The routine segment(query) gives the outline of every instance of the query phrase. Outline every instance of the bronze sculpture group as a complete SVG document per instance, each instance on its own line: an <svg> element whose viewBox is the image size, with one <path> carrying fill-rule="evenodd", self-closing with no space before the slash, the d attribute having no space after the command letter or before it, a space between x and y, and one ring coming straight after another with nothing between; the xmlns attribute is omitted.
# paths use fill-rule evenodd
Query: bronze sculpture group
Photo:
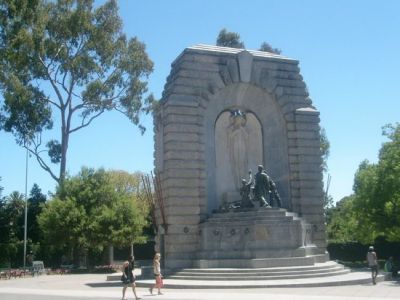
<svg viewBox="0 0 400 300"><path fill-rule="evenodd" d="M249 181L242 179L242 186L240 192L242 198L241 203L241 207L250 207L250 205L254 206L253 201L259 202L260 207L281 207L281 200L275 184L269 175L265 171L262 165L258 165L258 171L255 175L254 182L254 187L252 187L253 183L251 171L249 171ZM254 197L251 197L253 192Z"/></svg>
<svg viewBox="0 0 400 300"><path fill-rule="evenodd" d="M277 190L274 182L271 178L265 171L263 165L258 165L258 171L253 178L251 169L249 172L249 180L242 179L242 187L240 188L240 192L241 200L233 203L228 203L224 206L219 209L221 210L226 210L244 208L252 208L255 206L254 203L258 203L260 207L282 207L281 199Z"/></svg>

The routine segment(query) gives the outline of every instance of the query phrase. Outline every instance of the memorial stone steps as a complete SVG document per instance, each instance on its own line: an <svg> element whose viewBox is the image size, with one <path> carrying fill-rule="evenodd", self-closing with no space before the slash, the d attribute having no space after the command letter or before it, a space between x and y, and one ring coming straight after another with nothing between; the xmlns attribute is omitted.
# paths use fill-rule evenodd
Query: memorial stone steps
<svg viewBox="0 0 400 300"><path fill-rule="evenodd" d="M291 266L283 268L281 267L257 268L258 271L263 272L267 272L271 273L276 272L280 272L284 269L290 271L296 272L297 271L323 270L334 268L339 268L343 269L344 266L333 261L329 261L325 263L318 263L314 265L310 266ZM182 272L193 271L197 273L207 273L211 272L218 273L236 273L239 269L241 273L250 273L254 272L255 268L209 268L205 269L193 268L185 268L176 272Z"/></svg>
<svg viewBox="0 0 400 300"><path fill-rule="evenodd" d="M291 279L306 278L323 277L341 275L351 272L343 266L334 262L328 262L306 267L302 266L298 267L263 268L256 268L252 269L246 268L220 268L198 269L183 269L169 275L167 277L171 279L184 280L254 280L272 280Z"/></svg>
<svg viewBox="0 0 400 300"><path fill-rule="evenodd" d="M302 257L271 258L249 259L200 259L195 261L194 264L196 268L267 268L280 267L303 266L313 266L318 260L317 258L320 256L326 256L325 254L323 255L313 255Z"/></svg>

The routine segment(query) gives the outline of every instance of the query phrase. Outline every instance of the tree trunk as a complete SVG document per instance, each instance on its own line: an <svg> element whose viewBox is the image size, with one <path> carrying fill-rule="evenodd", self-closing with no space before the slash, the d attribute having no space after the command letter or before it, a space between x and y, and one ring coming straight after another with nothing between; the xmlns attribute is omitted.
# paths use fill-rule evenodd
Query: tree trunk
<svg viewBox="0 0 400 300"><path fill-rule="evenodd" d="M114 263L114 249L113 245L109 245L108 248L108 255L109 253L108 259L108 263L109 265L113 265Z"/></svg>
<svg viewBox="0 0 400 300"><path fill-rule="evenodd" d="M69 138L68 128L63 126L62 129L61 148L61 156L60 167L59 186L62 191L63 187L66 175L66 170L67 154Z"/></svg>

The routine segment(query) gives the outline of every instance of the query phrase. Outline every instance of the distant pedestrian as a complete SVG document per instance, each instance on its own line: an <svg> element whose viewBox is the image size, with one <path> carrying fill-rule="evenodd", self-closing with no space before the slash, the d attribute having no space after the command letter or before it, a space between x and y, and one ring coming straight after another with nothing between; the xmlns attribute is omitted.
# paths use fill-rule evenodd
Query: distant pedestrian
<svg viewBox="0 0 400 300"><path fill-rule="evenodd" d="M128 261L125 261L123 265L123 273L121 279L123 283L122 298L123 300L127 298L125 298L125 293L128 286L131 286L136 300L140 299L142 299L137 296L135 286L136 288L135 281L135 277L133 273L134 271L134 258L132 255L128 257Z"/></svg>
<svg viewBox="0 0 400 300"><path fill-rule="evenodd" d="M385 263L384 267L384 271L392 273L392 278L397 277L397 273L398 273L397 267L394 262L392 255Z"/></svg>
<svg viewBox="0 0 400 300"><path fill-rule="evenodd" d="M34 256L32 251L30 251L28 255L27 253L26 259L27 265L32 268L33 266L33 264Z"/></svg>
<svg viewBox="0 0 400 300"><path fill-rule="evenodd" d="M163 281L161 271L160 263L161 255L158 253L156 253L153 260L153 265L155 280L155 285L149 289L150 293L153 294L153 289L156 288L158 289L158 295L162 295L161 290L161 289L163 286Z"/></svg>
<svg viewBox="0 0 400 300"><path fill-rule="evenodd" d="M376 278L378 274L378 261L377 256L374 250L374 246L370 246L367 255L367 261L369 266L371 270L372 281L375 286L376 284Z"/></svg>

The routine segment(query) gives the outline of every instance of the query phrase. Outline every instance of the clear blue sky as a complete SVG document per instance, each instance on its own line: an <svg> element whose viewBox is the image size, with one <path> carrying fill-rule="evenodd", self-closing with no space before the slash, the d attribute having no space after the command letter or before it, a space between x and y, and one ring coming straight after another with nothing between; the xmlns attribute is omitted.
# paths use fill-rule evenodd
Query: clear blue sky
<svg viewBox="0 0 400 300"><path fill-rule="evenodd" d="M359 163L365 159L376 163L379 150L385 139L381 134L381 126L400 121L400 17L400 1L340 1L250 0L246 1L210 0L199 1L157 0L136 1L122 0L119 3L125 31L129 37L136 36L146 44L148 53L155 64L154 71L149 80L149 89L156 97L160 98L171 63L185 48L197 44L215 44L217 35L222 28L239 33L247 49L257 49L264 40L282 50L282 54L300 61L300 68L314 104L321 114L321 126L325 128L331 145L331 152L328 163L332 178L330 192L336 202L352 192L353 178ZM120 114L112 113L103 116L87 128L72 136L69 148L68 169L71 175L77 174L82 166L125 170L131 172L138 170L148 172L153 169L153 138L152 121L149 116L144 119L148 129L144 136ZM5 188L3 196L15 190L24 192L25 180L25 151L14 143L14 138L9 134L0 131L0 185ZM45 192L54 190L55 182L42 170L31 157L29 161L28 184L29 188L36 182Z"/></svg>

